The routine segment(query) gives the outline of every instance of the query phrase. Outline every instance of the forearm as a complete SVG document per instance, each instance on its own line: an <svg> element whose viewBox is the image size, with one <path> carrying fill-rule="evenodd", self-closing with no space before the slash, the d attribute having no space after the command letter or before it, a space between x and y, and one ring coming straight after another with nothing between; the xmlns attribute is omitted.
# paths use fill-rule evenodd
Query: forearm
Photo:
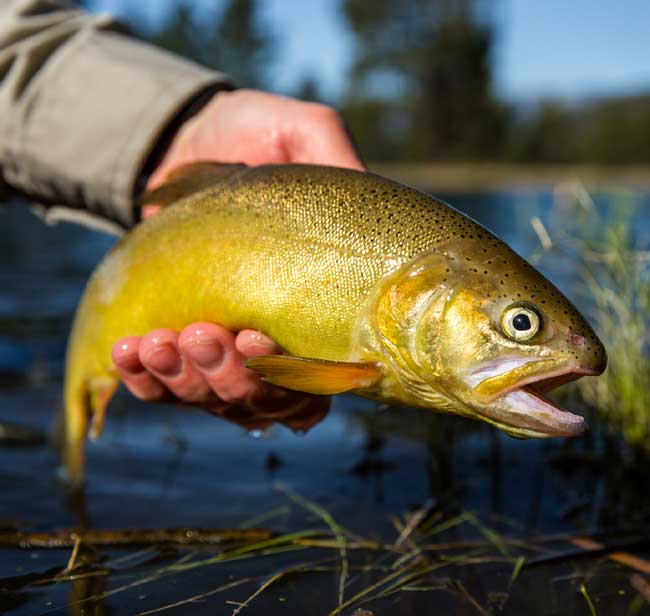
<svg viewBox="0 0 650 616"><path fill-rule="evenodd" d="M70 208L86 209L85 217L105 218L127 227L134 222L133 198L138 178L146 161L165 130L184 107L208 88L226 83L223 76L128 37L118 23L107 15L90 16L61 0L4 0L0 5L0 178L5 185L47 205L50 218L72 218Z"/></svg>

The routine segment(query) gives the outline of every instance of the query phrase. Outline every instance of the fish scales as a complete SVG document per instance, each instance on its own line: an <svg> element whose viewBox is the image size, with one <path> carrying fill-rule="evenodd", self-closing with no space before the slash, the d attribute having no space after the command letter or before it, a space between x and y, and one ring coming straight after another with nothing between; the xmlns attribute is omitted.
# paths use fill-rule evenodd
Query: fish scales
<svg viewBox="0 0 650 616"><path fill-rule="evenodd" d="M111 361L111 347L117 339L163 327L179 330L195 321L215 321L235 331L253 327L272 337L292 356L339 362L364 361L380 364L386 377L371 387L350 387L376 398L430 406L482 418L504 429L502 412L480 410L464 393L450 394L454 382L466 387L470 375L499 370L485 367L491 353L505 353L511 366L515 352L526 354L526 371L533 362L528 351L498 331L500 315L513 303L536 303L545 321L555 326L554 353L562 355L562 371L570 364L574 373L588 363L604 367L604 349L583 317L553 285L489 231L442 202L416 190L369 173L306 165L277 165L238 170L181 199L131 231L106 257L90 280L79 307L69 345L66 372L66 403L70 450L77 451L87 428L88 392L113 388L117 375ZM458 357L459 349L442 350L441 321L458 331L444 331L444 337L469 335L466 356ZM427 328L414 320L413 305L423 311L435 301L438 316L426 316ZM463 370L443 378L444 363L463 362ZM540 337L534 360L551 357ZM513 427L518 436L538 435L534 427ZM83 458L76 453L69 465L77 475ZM426 352L418 347L425 328L429 331ZM477 330L464 333L465 321L472 322ZM583 340L579 349L569 341ZM472 311L454 298L463 298ZM473 356L481 368L469 364Z"/></svg>
<svg viewBox="0 0 650 616"><path fill-rule="evenodd" d="M108 277L113 296L106 298L116 318L100 329L102 352L106 358L117 335L139 335L154 327L180 327L194 319L213 319L231 328L255 327L273 336L287 351L316 357L347 359L349 350L346 338L354 324L357 309L380 277L416 255L435 249L436 244L455 233L487 231L447 206L409 188L369 174L351 174L343 170L316 167L305 172L304 166L254 168L217 189L204 191L171 208L139 228L111 254L91 283L102 289ZM134 307L155 303L163 310L141 311ZM293 320L292 329L276 318L279 312ZM191 279L192 286L173 284L178 279ZM128 277L115 270L124 271L127 261L131 270ZM183 296L183 287L191 290L191 298ZM185 301L174 302L180 292ZM183 310L169 310L173 303ZM177 261L182 252L184 262Z"/></svg>

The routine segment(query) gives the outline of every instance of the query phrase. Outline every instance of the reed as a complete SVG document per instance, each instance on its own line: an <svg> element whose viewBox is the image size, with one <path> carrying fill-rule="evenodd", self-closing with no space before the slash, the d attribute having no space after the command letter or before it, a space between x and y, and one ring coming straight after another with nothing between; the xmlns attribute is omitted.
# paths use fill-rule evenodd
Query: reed
<svg viewBox="0 0 650 616"><path fill-rule="evenodd" d="M582 398L613 426L620 429L628 442L646 449L650 447L650 282L650 242L647 231L648 223L647 208L639 194L628 191L608 194L595 202L581 184L574 182L560 185L555 189L553 205L544 221L535 215L530 221L540 241L541 248L532 258L551 266L561 264L563 272L575 272L577 279L567 281L573 290L572 294L588 317L608 351L608 367L603 376L578 380L577 387Z"/></svg>
<svg viewBox="0 0 650 616"><path fill-rule="evenodd" d="M209 584L202 592L195 592L173 602L154 605L136 613L140 616L182 609L205 602L235 616L284 584L312 585L316 574L336 580L337 596L323 597L322 613L332 616L373 613L374 606L390 597L396 600L405 593L441 593L453 595L458 605L486 615L493 613L483 590L465 586L477 576L494 581L499 591L489 593L505 604L521 576L530 569L587 559L602 566L607 558L623 565L631 571L645 574L650 563L629 553L643 545L644 535L633 534L621 542L606 545L589 536L551 535L522 538L503 535L467 510L449 518L431 504L393 519L396 537L389 541L360 537L341 525L324 505L311 501L284 484L277 487L286 497L289 510L301 510L313 527L281 534L258 530L236 537L240 530L220 531L228 540L227 544L215 547L197 546L190 549L183 540L165 563L153 531L147 531L139 543L150 545L145 549L118 556L100 552L105 543L84 545L78 540L66 567L57 572L50 569L37 579L28 582L42 593L45 587L68 583L74 589L67 606L74 613L92 608L105 609L108 598L123 594L145 597L151 584L175 584L181 589L190 576L200 575ZM572 575L581 585L580 590L592 613L594 604L586 586L588 576L576 572ZM248 560L248 572L236 575L236 564ZM52 541L42 544L51 549L61 549L63 544ZM49 604L53 613L67 607ZM128 550L130 546L120 542L115 547ZM225 580L222 573L232 571ZM214 552L206 556L205 549Z"/></svg>

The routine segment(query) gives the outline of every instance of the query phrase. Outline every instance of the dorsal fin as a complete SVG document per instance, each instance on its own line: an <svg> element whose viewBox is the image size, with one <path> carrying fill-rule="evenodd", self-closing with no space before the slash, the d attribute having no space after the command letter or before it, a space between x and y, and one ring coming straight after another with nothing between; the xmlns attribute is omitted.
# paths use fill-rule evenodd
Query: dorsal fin
<svg viewBox="0 0 650 616"><path fill-rule="evenodd" d="M168 174L163 184L156 189L146 192L140 197L138 206L155 205L165 207L192 194L209 187L230 176L240 172L248 167L244 164L238 163L229 164L201 161L180 166Z"/></svg>

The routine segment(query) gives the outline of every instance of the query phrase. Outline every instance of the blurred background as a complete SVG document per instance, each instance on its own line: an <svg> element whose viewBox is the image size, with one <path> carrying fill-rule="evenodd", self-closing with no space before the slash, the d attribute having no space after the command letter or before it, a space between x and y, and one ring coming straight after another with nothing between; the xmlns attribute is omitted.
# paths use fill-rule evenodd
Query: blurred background
<svg viewBox="0 0 650 616"><path fill-rule="evenodd" d="M609 350L610 364L602 378L582 380L558 392L566 406L586 415L592 430L573 440L516 441L476 422L404 409L385 409L355 398L336 396L329 418L304 437L276 428L260 439L208 416L162 405L142 405L122 392L111 406L104 438L90 446L86 500L71 502L55 479L58 457L45 443L59 404L67 332L86 278L115 239L74 225L47 226L19 201L0 208L0 421L9 424L0 431L0 519L7 528L217 526L265 525L287 534L321 525L314 510L274 489L279 479L326 510L353 533L390 545L416 516L425 525L404 544L421 555L433 533L455 549L456 569L422 576L384 592L383 579L387 554L355 552L363 561L344 595L362 594L380 614L440 613L471 614L647 614L650 610L650 571L647 526L650 521L650 362L650 4L639 0L621 2L493 0L139 0L86 0L87 10L117 13L140 37L229 74L238 86L259 88L334 105L342 112L370 168L435 194L489 227L554 281L587 315ZM243 565L209 563L168 581L168 562L200 558L192 549L170 553L151 546L147 558L133 554L132 565L99 566L112 554L105 550L86 562L94 580L79 588L70 578L54 585L48 576L66 566L68 553L11 550L0 562L0 606L18 613L64 612L74 596L95 613L158 609L164 603L183 603L176 613L213 613L224 597L188 604L189 597L239 576L266 576L301 559L261 551ZM302 614L323 614L322 605L336 606L337 568L267 591L258 599L268 615L292 606ZM607 550L585 559L567 539L585 534L635 555L636 568L609 560ZM476 538L486 540L502 561L484 561ZM560 537L558 545L531 548L534 538ZM154 587L128 586L149 575ZM518 536L516 546L498 538Z"/></svg>
<svg viewBox="0 0 650 616"><path fill-rule="evenodd" d="M346 117L365 157L371 161L497 161L538 163L639 164L650 162L650 43L647 36L650 8L641 0L632 0L621 7L611 2L534 3L523 0L376 0L305 0L301 2L241 0L151 0L134 3L123 0L86 0L91 11L109 11L120 15L143 37L204 64L226 71L240 87L256 87L336 105Z"/></svg>

